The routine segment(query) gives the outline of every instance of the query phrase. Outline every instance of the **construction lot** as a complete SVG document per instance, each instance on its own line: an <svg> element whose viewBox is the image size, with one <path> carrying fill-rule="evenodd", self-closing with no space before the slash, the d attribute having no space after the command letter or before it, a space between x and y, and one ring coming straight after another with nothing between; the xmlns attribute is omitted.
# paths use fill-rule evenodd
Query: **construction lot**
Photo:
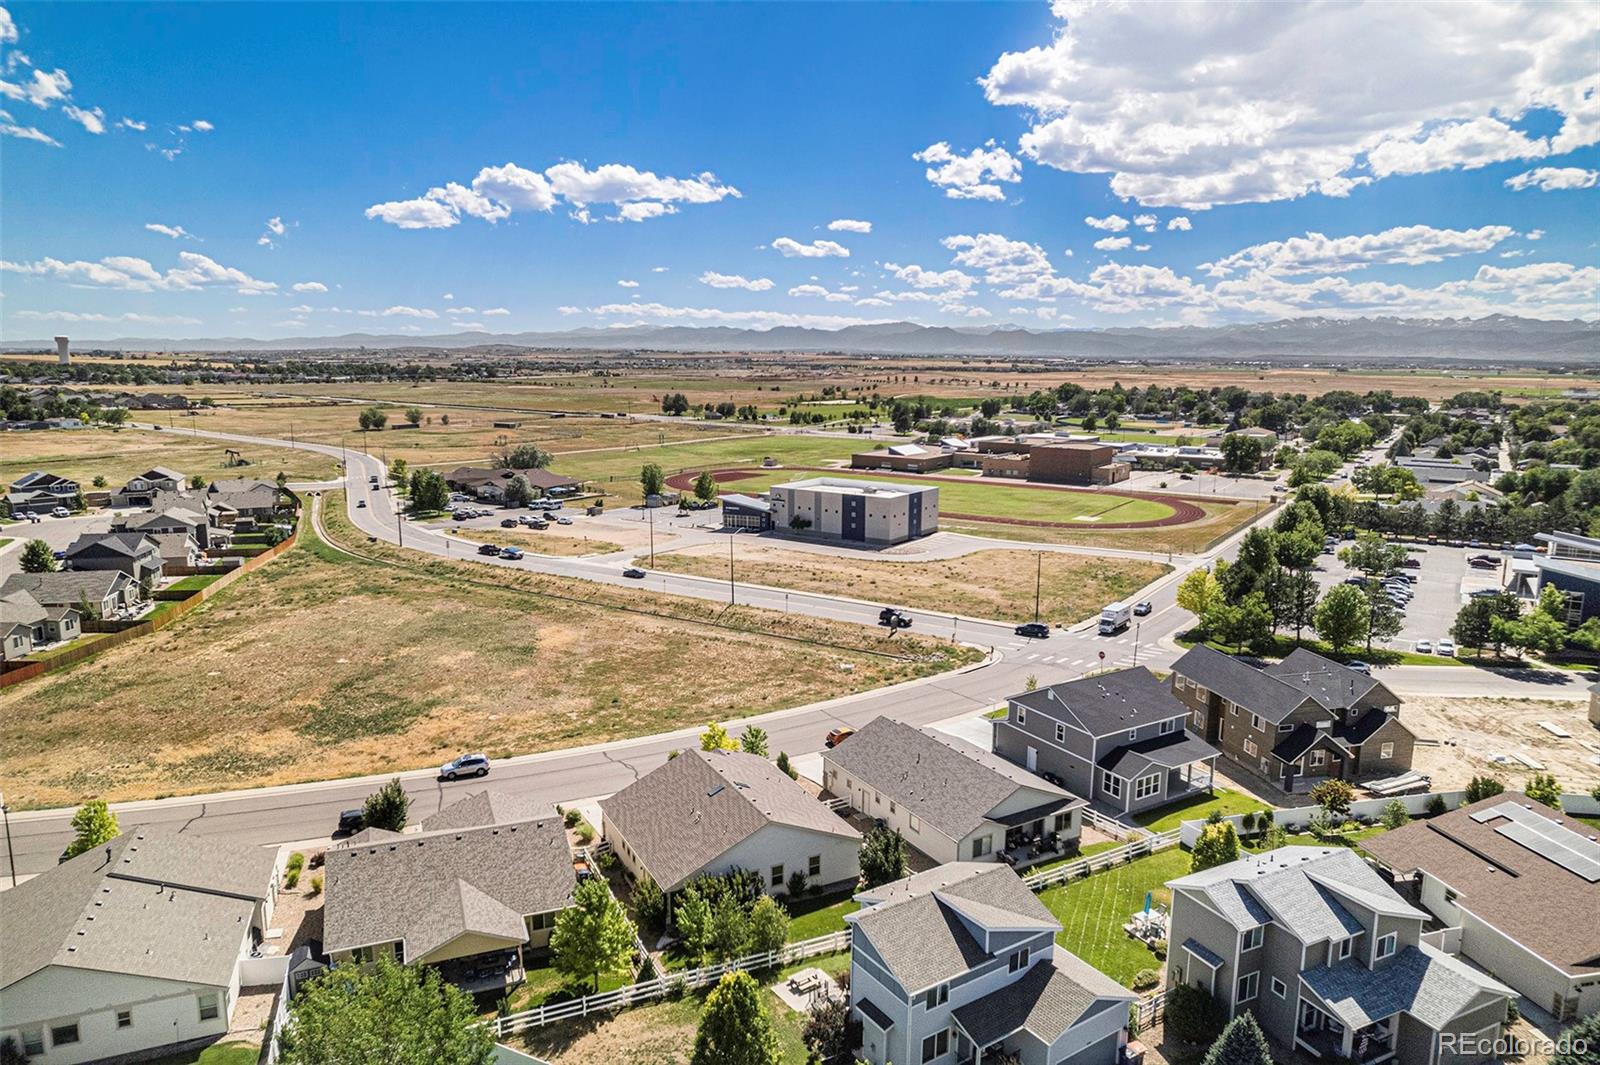
<svg viewBox="0 0 1600 1065"><path fill-rule="evenodd" d="M1401 708L1401 719L1418 737L1412 769L1430 777L1434 791L1461 788L1475 775L1495 775L1512 787L1519 787L1535 770L1553 773L1567 791L1587 792L1600 781L1600 729L1588 722L1585 702L1551 699L1440 698L1407 698ZM1564 737L1553 733L1540 723L1544 721L1569 734Z"/></svg>

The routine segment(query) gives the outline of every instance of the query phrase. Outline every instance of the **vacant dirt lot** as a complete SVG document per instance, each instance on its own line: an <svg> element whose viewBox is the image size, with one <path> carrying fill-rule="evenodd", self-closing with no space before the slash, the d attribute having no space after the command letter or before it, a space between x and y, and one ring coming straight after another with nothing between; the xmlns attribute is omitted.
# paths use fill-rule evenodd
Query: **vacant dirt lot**
<svg viewBox="0 0 1600 1065"><path fill-rule="evenodd" d="M908 562L875 561L852 556L825 555L765 546L750 548L741 543L734 562L735 579L796 590L840 594L901 606L1013 621L1033 619L1036 566L1042 577L1042 616L1051 622L1077 622L1098 610L1101 603L1125 597L1159 577L1169 568L1161 564L1069 555L1053 552L1039 553L1013 550L988 550L948 560ZM703 545L656 556L655 569L719 578L728 576L728 557L720 545Z"/></svg>
<svg viewBox="0 0 1600 1065"><path fill-rule="evenodd" d="M1435 788L1462 788L1475 774L1490 773L1518 787L1535 770L1507 756L1522 755L1540 763L1556 776L1566 790L1586 792L1600 780L1600 730L1588 723L1584 702L1538 699L1491 699L1417 698L1404 701L1402 718L1420 739L1438 741L1437 745L1419 743L1414 758L1414 768L1431 776ZM1545 720L1571 733L1571 738L1559 738L1538 724Z"/></svg>
<svg viewBox="0 0 1600 1065"><path fill-rule="evenodd" d="M450 530L451 535L481 543L491 543L502 546L519 546L530 552L548 555L574 556L610 553L621 549L620 545L612 541L596 539L569 531L556 531L561 527L553 526L548 530L455 528Z"/></svg>
<svg viewBox="0 0 1600 1065"><path fill-rule="evenodd" d="M64 805L92 796L120 800L405 769L437 763L447 750L480 749L501 756L637 735L787 707L941 671L976 655L926 639L898 645L910 661L869 653L877 634L861 627L818 622L740 608L734 611L630 590L607 595L579 582L485 573L470 562L395 566L343 556L309 534L307 543L233 585L179 625L0 695L0 778L10 801L23 806ZM676 618L621 612L623 605L673 612ZM781 638L782 632L841 644L834 648ZM538 591L592 598L589 602L557 599Z"/></svg>
<svg viewBox="0 0 1600 1065"><path fill-rule="evenodd" d="M188 475L198 474L209 480L228 477L274 478L281 469L291 481L326 479L337 476L337 460L313 453L266 446L231 445L174 431L89 429L57 431L5 433L5 447L0 453L0 484L7 484L29 470L44 470L75 479L89 492L97 475L105 478L109 488L120 487L129 477L161 464ZM225 448L233 446L250 465L226 468ZM155 412L140 412L140 417L153 417Z"/></svg>

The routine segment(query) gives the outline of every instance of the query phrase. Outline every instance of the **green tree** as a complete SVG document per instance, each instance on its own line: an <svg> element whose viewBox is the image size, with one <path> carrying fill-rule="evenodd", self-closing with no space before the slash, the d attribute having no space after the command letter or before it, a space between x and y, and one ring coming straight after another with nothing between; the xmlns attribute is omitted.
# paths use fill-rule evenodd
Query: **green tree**
<svg viewBox="0 0 1600 1065"><path fill-rule="evenodd" d="M1321 589L1314 576L1307 572L1288 573L1277 590L1278 600L1275 615L1282 623L1294 627L1296 644L1300 642L1304 629L1312 624Z"/></svg>
<svg viewBox="0 0 1600 1065"><path fill-rule="evenodd" d="M189 485L192 490L200 490L206 486L205 478L199 474L194 474L189 479Z"/></svg>
<svg viewBox="0 0 1600 1065"><path fill-rule="evenodd" d="M480 1024L471 995L442 979L435 967L419 965L401 966L386 956L373 965L344 962L309 982L289 1003L288 1020L282 1033L280 1062L290 1065L338 1065L349 1062L381 1061L391 1065L491 1065L494 1059L493 1030Z"/></svg>
<svg viewBox="0 0 1600 1065"><path fill-rule="evenodd" d="M424 513L441 511L447 508L449 503L449 487L443 475L434 470L418 469L411 472L408 494L410 512L415 513Z"/></svg>
<svg viewBox="0 0 1600 1065"><path fill-rule="evenodd" d="M780 1065L782 1055L767 1006L763 1000L765 992L749 974L738 971L724 975L705 1001L689 1065Z"/></svg>
<svg viewBox="0 0 1600 1065"><path fill-rule="evenodd" d="M1492 641L1492 626L1495 614L1494 604L1488 598L1473 598L1460 607L1451 629L1455 641L1463 648L1471 648L1476 654Z"/></svg>
<svg viewBox="0 0 1600 1065"><path fill-rule="evenodd" d="M656 881L646 873L638 879L634 886L631 897L635 915L640 925L651 932L658 933L664 930L666 917L666 899Z"/></svg>
<svg viewBox="0 0 1600 1065"><path fill-rule="evenodd" d="M739 739L739 747L743 752L768 758L768 737L766 731L758 726L753 725L746 728Z"/></svg>
<svg viewBox="0 0 1600 1065"><path fill-rule="evenodd" d="M75 813L69 823L75 835L64 852L64 858L71 858L109 842L121 832L116 815L109 811L107 803L103 800L90 800L82 805Z"/></svg>
<svg viewBox="0 0 1600 1065"><path fill-rule="evenodd" d="M30 539L23 547L19 563L22 572L31 574L53 572L58 568L53 551L47 542L41 539Z"/></svg>
<svg viewBox="0 0 1600 1065"><path fill-rule="evenodd" d="M1370 654L1375 640L1386 641L1398 635L1403 630L1404 616L1379 583L1371 583L1363 589L1368 609L1366 628L1366 650Z"/></svg>
<svg viewBox="0 0 1600 1065"><path fill-rule="evenodd" d="M710 904L692 887L684 890L678 895L673 908L673 923L682 944L696 962L703 958L710 945L712 918Z"/></svg>
<svg viewBox="0 0 1600 1065"><path fill-rule="evenodd" d="M1349 782L1340 778L1330 778L1315 785L1310 792L1311 799L1327 813L1330 818L1342 820L1348 817L1351 805L1355 797L1354 788Z"/></svg>
<svg viewBox="0 0 1600 1065"><path fill-rule="evenodd" d="M1234 825L1227 819L1203 825L1193 849L1191 872L1198 872L1238 860L1240 856L1240 844Z"/></svg>
<svg viewBox="0 0 1600 1065"><path fill-rule="evenodd" d="M412 406L406 409L405 414L407 422L413 426L417 426L421 424L423 413L419 407Z"/></svg>
<svg viewBox="0 0 1600 1065"><path fill-rule="evenodd" d="M752 907L748 919L748 944L750 951L758 953L774 952L781 949L788 940L790 921L789 912L770 895L762 895Z"/></svg>
<svg viewBox="0 0 1600 1065"><path fill-rule="evenodd" d="M1340 584L1330 589L1323 597L1314 614L1313 623L1316 632L1338 653L1364 638L1367 629L1369 609L1364 593L1353 586Z"/></svg>
<svg viewBox="0 0 1600 1065"><path fill-rule="evenodd" d="M1550 808L1559 810L1562 788L1553 773L1535 772L1525 784L1523 790L1528 797Z"/></svg>
<svg viewBox="0 0 1600 1065"><path fill-rule="evenodd" d="M1596 1053L1600 1048L1600 1013L1594 1013L1563 1030L1557 1038L1555 1052L1548 1060L1547 1065L1594 1065Z"/></svg>
<svg viewBox="0 0 1600 1065"><path fill-rule="evenodd" d="M696 478L693 491L696 498L704 502L711 502L717 497L717 482L710 471L702 471Z"/></svg>
<svg viewBox="0 0 1600 1065"><path fill-rule="evenodd" d="M1222 587L1215 574L1208 569L1201 568L1191 572L1181 581L1177 591L1177 603L1181 608L1190 612L1203 624L1203 620L1213 607L1222 600Z"/></svg>
<svg viewBox="0 0 1600 1065"><path fill-rule="evenodd" d="M1270 603L1263 592L1253 591L1236 605L1213 610L1207 619L1207 628L1216 638L1241 650L1247 646L1255 647L1264 645L1271 639L1274 617Z"/></svg>
<svg viewBox="0 0 1600 1065"><path fill-rule="evenodd" d="M643 492L647 498L661 495L665 487L665 476L659 464L653 463L647 463L641 468L640 481Z"/></svg>
<svg viewBox="0 0 1600 1065"><path fill-rule="evenodd" d="M1186 984L1178 984L1169 989L1164 1008L1165 1033L1187 1043L1206 1043L1216 1038L1227 1019L1221 1007L1206 991Z"/></svg>
<svg viewBox="0 0 1600 1065"><path fill-rule="evenodd" d="M602 974L625 970L632 961L636 936L635 928L621 905L612 894L604 878L594 877L579 882L573 893L573 905L558 914L550 942L555 969L575 980L591 980L597 992Z"/></svg>
<svg viewBox="0 0 1600 1065"><path fill-rule="evenodd" d="M860 850L860 866L864 887L871 888L903 878L908 872L906 844L898 829L875 827L868 831Z"/></svg>
<svg viewBox="0 0 1600 1065"><path fill-rule="evenodd" d="M709 723L700 737L700 747L701 751L734 750L739 749L739 744L721 724L714 721Z"/></svg>
<svg viewBox="0 0 1600 1065"><path fill-rule="evenodd" d="M389 464L388 475L390 482L405 488L409 488L408 477L408 462L403 458L397 458Z"/></svg>
<svg viewBox="0 0 1600 1065"><path fill-rule="evenodd" d="M1348 565L1368 576L1380 577L1389 575L1401 568L1407 553L1403 544L1386 542L1375 533L1361 532L1353 545L1342 549L1338 553L1338 557Z"/></svg>
<svg viewBox="0 0 1600 1065"><path fill-rule="evenodd" d="M505 505L513 507L525 507L534 500L534 492L531 484L523 474L519 473L511 477L503 490L503 498Z"/></svg>
<svg viewBox="0 0 1600 1065"><path fill-rule="evenodd" d="M530 443L524 443L501 451L495 456L495 460L501 468L520 470L548 467L552 460L551 454Z"/></svg>
<svg viewBox="0 0 1600 1065"><path fill-rule="evenodd" d="M374 406L363 409L358 416L358 425L363 431L372 430L381 430L387 425L387 416L381 408Z"/></svg>
<svg viewBox="0 0 1600 1065"><path fill-rule="evenodd" d="M712 908L709 946L712 956L721 962L742 957L747 951L751 933L747 912L737 899L730 894L724 894Z"/></svg>
<svg viewBox="0 0 1600 1065"><path fill-rule="evenodd" d="M101 411L101 420L115 428L123 425L129 420L129 411L123 408L109 408Z"/></svg>
<svg viewBox="0 0 1600 1065"><path fill-rule="evenodd" d="M1222 449L1225 469L1229 472L1237 474L1252 473L1260 468L1263 451L1261 440L1241 433L1230 433L1223 438Z"/></svg>
<svg viewBox="0 0 1600 1065"><path fill-rule="evenodd" d="M797 771L792 766L789 758L786 752L780 751L776 761L777 768L793 779L797 779L798 775Z"/></svg>
<svg viewBox="0 0 1600 1065"><path fill-rule="evenodd" d="M1398 799L1393 799L1383 807L1381 822L1385 829L1392 830L1403 826L1409 822L1410 817L1404 803Z"/></svg>
<svg viewBox="0 0 1600 1065"><path fill-rule="evenodd" d="M408 820L410 800L398 777L392 779L366 798L363 809L364 822L369 827L395 832L402 832Z"/></svg>
<svg viewBox="0 0 1600 1065"><path fill-rule="evenodd" d="M853 1060L852 1049L860 1043L860 1022L853 1021L848 996L835 994L814 996L800 1036L803 1043L813 1056L808 1063L814 1060L822 1065L842 1065Z"/></svg>
<svg viewBox="0 0 1600 1065"><path fill-rule="evenodd" d="M1269 1043L1253 1014L1244 1012L1230 1021L1208 1051L1201 1065L1274 1065Z"/></svg>
<svg viewBox="0 0 1600 1065"><path fill-rule="evenodd" d="M1465 801L1470 804L1501 794L1506 790L1503 782L1492 776L1481 776L1475 775L1469 782L1465 790Z"/></svg>

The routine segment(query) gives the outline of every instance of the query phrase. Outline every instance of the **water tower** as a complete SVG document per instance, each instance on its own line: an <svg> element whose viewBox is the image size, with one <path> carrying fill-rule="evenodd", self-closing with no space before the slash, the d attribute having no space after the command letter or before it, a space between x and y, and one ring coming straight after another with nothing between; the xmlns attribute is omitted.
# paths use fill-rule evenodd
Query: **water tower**
<svg viewBox="0 0 1600 1065"><path fill-rule="evenodd" d="M70 365L69 336L55 336L55 342L59 365Z"/></svg>

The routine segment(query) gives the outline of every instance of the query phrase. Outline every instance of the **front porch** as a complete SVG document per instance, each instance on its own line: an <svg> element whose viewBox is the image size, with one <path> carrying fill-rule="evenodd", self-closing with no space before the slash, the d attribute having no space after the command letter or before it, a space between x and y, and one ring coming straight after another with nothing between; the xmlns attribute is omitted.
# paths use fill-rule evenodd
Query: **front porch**
<svg viewBox="0 0 1600 1065"><path fill-rule="evenodd" d="M1398 1033L1398 1014L1355 1030L1346 1026L1304 998L1295 1039L1296 1047L1319 1059L1354 1062L1358 1065L1376 1065L1394 1058Z"/></svg>

